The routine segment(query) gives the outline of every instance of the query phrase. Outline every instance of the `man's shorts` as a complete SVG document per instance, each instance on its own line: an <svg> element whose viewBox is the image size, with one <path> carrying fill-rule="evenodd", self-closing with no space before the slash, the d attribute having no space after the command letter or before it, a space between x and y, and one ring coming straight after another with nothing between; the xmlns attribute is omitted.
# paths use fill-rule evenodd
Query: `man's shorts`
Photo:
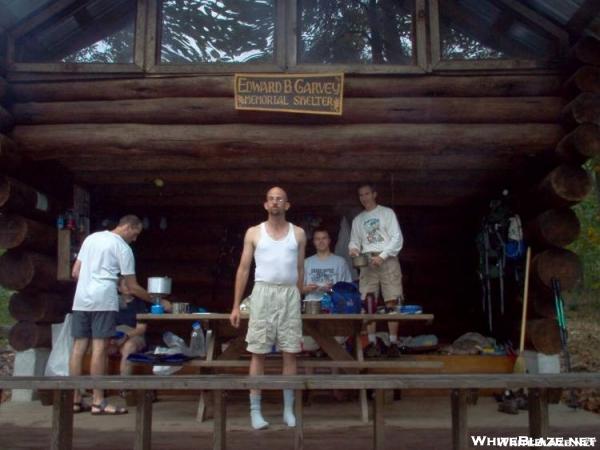
<svg viewBox="0 0 600 450"><path fill-rule="evenodd" d="M399 262L396 257L388 257L380 267L374 267L370 265L360 270L359 287L363 300L367 293L375 293L376 296L381 286L383 300L387 302L398 299L403 300L402 274Z"/></svg>
<svg viewBox="0 0 600 450"><path fill-rule="evenodd" d="M252 353L259 354L266 354L271 352L275 344L282 352L297 353L301 351L301 338L302 330L300 293L296 286L278 285L262 282L256 282L251 295L248 331L246 336L247 350Z"/></svg>
<svg viewBox="0 0 600 450"><path fill-rule="evenodd" d="M116 335L117 311L73 311L72 318L72 324L71 337L76 338L108 339Z"/></svg>

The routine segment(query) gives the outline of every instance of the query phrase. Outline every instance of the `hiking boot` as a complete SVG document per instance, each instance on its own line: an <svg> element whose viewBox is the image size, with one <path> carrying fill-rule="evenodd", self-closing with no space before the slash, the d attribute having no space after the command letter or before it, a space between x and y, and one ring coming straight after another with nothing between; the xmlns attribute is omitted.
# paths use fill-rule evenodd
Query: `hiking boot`
<svg viewBox="0 0 600 450"><path fill-rule="evenodd" d="M381 356L381 352L378 346L374 343L369 343L367 347L365 348L364 353L365 357L370 358L374 358L379 357Z"/></svg>
<svg viewBox="0 0 600 450"><path fill-rule="evenodd" d="M397 344L395 343L391 343L389 347L387 349L387 357L393 358L398 357L400 356L401 352Z"/></svg>

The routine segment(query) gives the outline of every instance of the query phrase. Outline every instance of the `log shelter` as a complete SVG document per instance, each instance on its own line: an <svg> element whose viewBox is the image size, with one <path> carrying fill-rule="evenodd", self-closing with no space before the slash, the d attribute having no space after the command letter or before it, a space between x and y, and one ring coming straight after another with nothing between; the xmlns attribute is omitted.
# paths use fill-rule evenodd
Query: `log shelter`
<svg viewBox="0 0 600 450"><path fill-rule="evenodd" d="M356 184L369 180L378 184L378 202L395 209L406 241L399 256L407 300L438 318L429 330L451 340L468 331L485 331L474 237L490 201L508 189L512 205L523 219L527 239L533 247L532 326L545 336L554 326L550 278L559 276L566 290L575 286L583 274L579 258L565 247L577 238L580 226L571 208L593 190L592 177L581 165L600 152L600 23L598 2L576 1L555 10L545 1L487 0L374 0L367 2L280 0L202 2L157 0L45 0L35 11L29 2L1 2L2 72L0 79L0 231L0 285L15 291L9 309L17 320L10 341L17 350L49 345L49 325L68 311L73 283L57 280L56 271L64 262L57 257L56 218L74 205L74 186L89 195L89 218L92 231L108 227L124 213L138 214L149 225L134 245L138 280L165 275L173 277L174 297L219 313L231 309L234 278L245 228L264 220L263 199L267 188L278 184L286 189L292 204L289 220L310 230L318 221L336 236L343 218L350 220L359 210ZM234 109L234 73L333 73L344 73L343 115L334 116L238 110ZM516 330L520 324L521 296L515 291L506 299L505 326Z"/></svg>

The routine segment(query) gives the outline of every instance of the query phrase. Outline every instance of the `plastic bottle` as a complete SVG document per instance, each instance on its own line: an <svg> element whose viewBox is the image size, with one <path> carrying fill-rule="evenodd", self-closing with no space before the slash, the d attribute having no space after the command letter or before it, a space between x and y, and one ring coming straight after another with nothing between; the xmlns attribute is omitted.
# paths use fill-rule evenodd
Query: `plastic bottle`
<svg viewBox="0 0 600 450"><path fill-rule="evenodd" d="M183 352L187 347L184 340L170 331L163 332L163 341L169 348L173 348L179 350Z"/></svg>
<svg viewBox="0 0 600 450"><path fill-rule="evenodd" d="M205 339L203 331L200 322L194 322L192 326L192 331L190 341L190 356L195 357L204 357L206 354Z"/></svg>

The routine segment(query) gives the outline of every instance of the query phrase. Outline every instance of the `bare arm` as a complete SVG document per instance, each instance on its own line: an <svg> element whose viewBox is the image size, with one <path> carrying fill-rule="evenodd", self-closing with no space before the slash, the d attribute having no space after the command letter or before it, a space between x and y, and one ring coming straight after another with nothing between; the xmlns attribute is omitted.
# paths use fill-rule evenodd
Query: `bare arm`
<svg viewBox="0 0 600 450"><path fill-rule="evenodd" d="M127 335L129 338L137 336L143 336L145 333L147 328L147 324L138 322L136 325L135 329L132 330L127 333Z"/></svg>
<svg viewBox="0 0 600 450"><path fill-rule="evenodd" d="M306 245L306 237L305 233L303 229L299 227L295 227L296 238L298 243L298 259L297 263L298 273L298 281L297 285L300 292L304 292L304 264Z"/></svg>
<svg viewBox="0 0 600 450"><path fill-rule="evenodd" d="M72 278L77 280L78 279L81 268L81 261L78 259L77 259L74 264L72 270Z"/></svg>
<svg viewBox="0 0 600 450"><path fill-rule="evenodd" d="M135 274L131 275L126 275L122 278L124 278L124 283L130 294L147 302L151 302L152 300L150 296L146 290L138 284Z"/></svg>
<svg viewBox="0 0 600 450"><path fill-rule="evenodd" d="M234 327L238 328L239 324L240 305L242 296L246 288L249 276L250 269L255 248L254 241L255 227L248 229L244 238L244 244L239 266L236 273L234 295L234 301L230 317L230 321Z"/></svg>

